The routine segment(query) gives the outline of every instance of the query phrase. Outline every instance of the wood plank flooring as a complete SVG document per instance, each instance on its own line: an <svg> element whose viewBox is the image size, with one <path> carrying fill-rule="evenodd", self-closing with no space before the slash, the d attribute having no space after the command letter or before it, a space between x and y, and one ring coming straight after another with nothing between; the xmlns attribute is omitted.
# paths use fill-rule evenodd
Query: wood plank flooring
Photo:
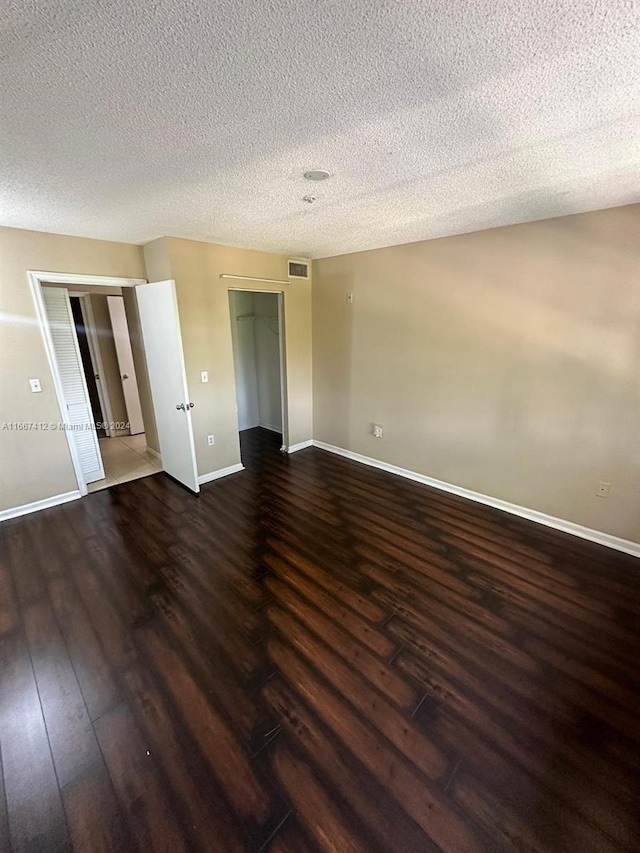
<svg viewBox="0 0 640 853"><path fill-rule="evenodd" d="M197 499L160 474L0 525L0 851L269 851L273 853L465 851L636 851L640 849L640 561L475 504L309 448L290 457L278 453L279 437L258 429L242 434L244 472L206 485Z"/></svg>

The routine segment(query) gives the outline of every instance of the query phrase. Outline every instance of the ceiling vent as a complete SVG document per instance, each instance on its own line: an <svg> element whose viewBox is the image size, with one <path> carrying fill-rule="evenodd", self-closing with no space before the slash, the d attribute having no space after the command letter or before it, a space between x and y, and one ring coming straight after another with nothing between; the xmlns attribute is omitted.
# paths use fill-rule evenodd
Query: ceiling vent
<svg viewBox="0 0 640 853"><path fill-rule="evenodd" d="M306 260L292 260L288 260L288 279L303 279L308 280L310 277L310 262Z"/></svg>

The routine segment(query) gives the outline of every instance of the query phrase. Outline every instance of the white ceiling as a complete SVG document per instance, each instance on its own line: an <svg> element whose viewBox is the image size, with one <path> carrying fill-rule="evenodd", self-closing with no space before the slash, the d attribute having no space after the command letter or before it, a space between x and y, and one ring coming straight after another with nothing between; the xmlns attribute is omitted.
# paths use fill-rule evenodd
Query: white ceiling
<svg viewBox="0 0 640 853"><path fill-rule="evenodd" d="M81 4L71 0L5 0L0 15L2 158L0 223L10 226L139 243L170 235L318 257L640 201L640 73L637 6L627 0L216 0L92 0ZM334 176L323 184L309 185L300 174L312 167L328 169ZM311 206L301 200L310 191L318 196Z"/></svg>

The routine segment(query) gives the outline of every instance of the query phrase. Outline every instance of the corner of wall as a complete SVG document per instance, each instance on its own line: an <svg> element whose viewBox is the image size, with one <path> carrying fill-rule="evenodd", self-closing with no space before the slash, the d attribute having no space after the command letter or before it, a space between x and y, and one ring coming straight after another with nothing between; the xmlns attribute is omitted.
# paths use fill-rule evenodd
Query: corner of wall
<svg viewBox="0 0 640 853"><path fill-rule="evenodd" d="M142 247L146 276L148 281L163 281L171 278L171 267L169 253L168 237L160 237Z"/></svg>

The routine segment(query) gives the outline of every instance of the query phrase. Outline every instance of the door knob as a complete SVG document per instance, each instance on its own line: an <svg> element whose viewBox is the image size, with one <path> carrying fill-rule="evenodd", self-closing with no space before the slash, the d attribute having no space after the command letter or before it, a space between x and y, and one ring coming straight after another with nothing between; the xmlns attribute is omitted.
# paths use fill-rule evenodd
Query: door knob
<svg viewBox="0 0 640 853"><path fill-rule="evenodd" d="M193 408L195 404L193 402L189 402L186 407L190 409Z"/></svg>
<svg viewBox="0 0 640 853"><path fill-rule="evenodd" d="M181 404L176 405L176 409L186 411L186 408L184 403L179 403Z"/></svg>

